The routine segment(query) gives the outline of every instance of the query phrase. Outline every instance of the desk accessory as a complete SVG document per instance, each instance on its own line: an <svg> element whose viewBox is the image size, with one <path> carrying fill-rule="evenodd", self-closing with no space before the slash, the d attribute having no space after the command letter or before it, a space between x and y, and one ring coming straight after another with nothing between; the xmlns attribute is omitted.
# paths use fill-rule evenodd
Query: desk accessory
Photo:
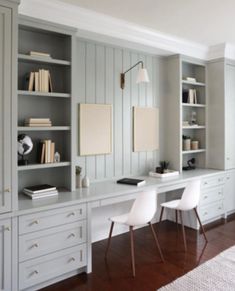
<svg viewBox="0 0 235 291"><path fill-rule="evenodd" d="M55 186L50 185L46 184L42 184L40 185L36 185L28 187L26 187L23 189L23 193L28 196L32 199L44 198L58 195L58 191Z"/></svg>
<svg viewBox="0 0 235 291"><path fill-rule="evenodd" d="M179 171L171 170L167 170L167 172L161 173L155 172L151 172L150 170L149 175L149 176L157 178L162 178L173 177L179 175Z"/></svg>
<svg viewBox="0 0 235 291"><path fill-rule="evenodd" d="M76 166L76 188L81 188L82 186L82 178L81 174L82 168L80 166Z"/></svg>
<svg viewBox="0 0 235 291"><path fill-rule="evenodd" d="M188 151L191 150L191 138L188 136L183 135L183 149L184 151Z"/></svg>
<svg viewBox="0 0 235 291"><path fill-rule="evenodd" d="M122 184L126 184L136 186L141 186L145 184L147 182L144 180L138 179L128 178L125 178L118 180L117 183Z"/></svg>
<svg viewBox="0 0 235 291"><path fill-rule="evenodd" d="M85 175L83 179L82 180L82 187L84 188L88 188L90 186L90 182L89 178Z"/></svg>
<svg viewBox="0 0 235 291"><path fill-rule="evenodd" d="M196 161L196 159L194 158L191 159L187 161L188 166L184 166L183 169L184 170L191 170L196 169L196 166L194 165Z"/></svg>

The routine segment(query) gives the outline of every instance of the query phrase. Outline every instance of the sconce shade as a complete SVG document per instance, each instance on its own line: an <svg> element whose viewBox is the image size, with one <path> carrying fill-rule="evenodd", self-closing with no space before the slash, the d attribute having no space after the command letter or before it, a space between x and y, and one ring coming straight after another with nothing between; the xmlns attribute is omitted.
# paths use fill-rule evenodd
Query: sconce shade
<svg viewBox="0 0 235 291"><path fill-rule="evenodd" d="M137 84L143 82L149 83L147 82L149 82L149 78L147 70L144 68L140 68L138 72L138 73L136 81Z"/></svg>

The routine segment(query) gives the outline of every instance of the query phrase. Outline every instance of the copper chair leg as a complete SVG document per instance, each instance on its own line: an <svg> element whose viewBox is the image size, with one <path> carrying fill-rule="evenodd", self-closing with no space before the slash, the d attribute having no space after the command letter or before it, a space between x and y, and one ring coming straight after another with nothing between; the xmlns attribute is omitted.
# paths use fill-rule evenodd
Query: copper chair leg
<svg viewBox="0 0 235 291"><path fill-rule="evenodd" d="M105 258L107 258L108 251L110 246L112 233L114 225L114 222L111 222L111 225L109 235L108 242L105 253Z"/></svg>
<svg viewBox="0 0 235 291"><path fill-rule="evenodd" d="M130 231L130 235L131 247L131 255L132 267L133 277L135 277L135 264L134 249L134 241L133 230L133 226L131 226L129 227Z"/></svg>
<svg viewBox="0 0 235 291"><path fill-rule="evenodd" d="M160 255L162 261L164 262L164 257L163 257L159 242L155 231L150 221L149 224L149 225L151 229L154 239Z"/></svg>
<svg viewBox="0 0 235 291"><path fill-rule="evenodd" d="M181 223L182 227L183 238L185 251L187 251L187 245L186 241L185 230L183 222L182 212L183 211L179 210Z"/></svg>
<svg viewBox="0 0 235 291"><path fill-rule="evenodd" d="M159 222L163 221L162 220L163 213L164 211L164 207L162 207L161 210Z"/></svg>
<svg viewBox="0 0 235 291"><path fill-rule="evenodd" d="M205 237L206 242L208 242L205 232L204 228L202 224L199 216L196 208L194 208L194 211L199 222L201 229L203 233L204 239Z"/></svg>
<svg viewBox="0 0 235 291"><path fill-rule="evenodd" d="M177 229L177 234L178 232L178 211L176 208L175 213L175 218Z"/></svg>

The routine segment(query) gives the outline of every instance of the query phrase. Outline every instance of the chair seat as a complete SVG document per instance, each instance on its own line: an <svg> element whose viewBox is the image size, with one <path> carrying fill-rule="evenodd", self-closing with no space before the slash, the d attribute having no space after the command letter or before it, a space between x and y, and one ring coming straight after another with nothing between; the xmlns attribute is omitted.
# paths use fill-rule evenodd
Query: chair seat
<svg viewBox="0 0 235 291"><path fill-rule="evenodd" d="M111 216L110 221L117 223L123 224L127 224L128 217L129 213L128 213L121 215L112 217Z"/></svg>
<svg viewBox="0 0 235 291"><path fill-rule="evenodd" d="M176 207L178 207L180 200L179 198L178 200L174 200L167 202L161 204L161 208L162 207L173 209L179 209Z"/></svg>

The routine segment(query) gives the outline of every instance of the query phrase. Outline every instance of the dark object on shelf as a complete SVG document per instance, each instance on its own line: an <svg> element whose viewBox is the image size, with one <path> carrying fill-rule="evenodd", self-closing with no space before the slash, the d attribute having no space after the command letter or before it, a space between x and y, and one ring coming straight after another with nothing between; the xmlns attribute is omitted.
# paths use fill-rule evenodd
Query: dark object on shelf
<svg viewBox="0 0 235 291"><path fill-rule="evenodd" d="M193 170L197 167L194 165L196 161L196 159L194 158L191 159L187 161L188 166L183 167L183 170Z"/></svg>
<svg viewBox="0 0 235 291"><path fill-rule="evenodd" d="M145 184L146 183L145 180L138 179L128 178L125 178L118 180L117 183L124 184L132 185L137 186L141 186Z"/></svg>
<svg viewBox="0 0 235 291"><path fill-rule="evenodd" d="M184 103L188 103L188 94L189 94L188 90L183 90L182 95L182 102Z"/></svg>
<svg viewBox="0 0 235 291"><path fill-rule="evenodd" d="M18 137L18 154L20 157L19 161L18 159L18 164L19 166L28 165L28 160L24 159L24 156L28 154L32 151L33 147L33 144L31 138L25 134L19 134Z"/></svg>

